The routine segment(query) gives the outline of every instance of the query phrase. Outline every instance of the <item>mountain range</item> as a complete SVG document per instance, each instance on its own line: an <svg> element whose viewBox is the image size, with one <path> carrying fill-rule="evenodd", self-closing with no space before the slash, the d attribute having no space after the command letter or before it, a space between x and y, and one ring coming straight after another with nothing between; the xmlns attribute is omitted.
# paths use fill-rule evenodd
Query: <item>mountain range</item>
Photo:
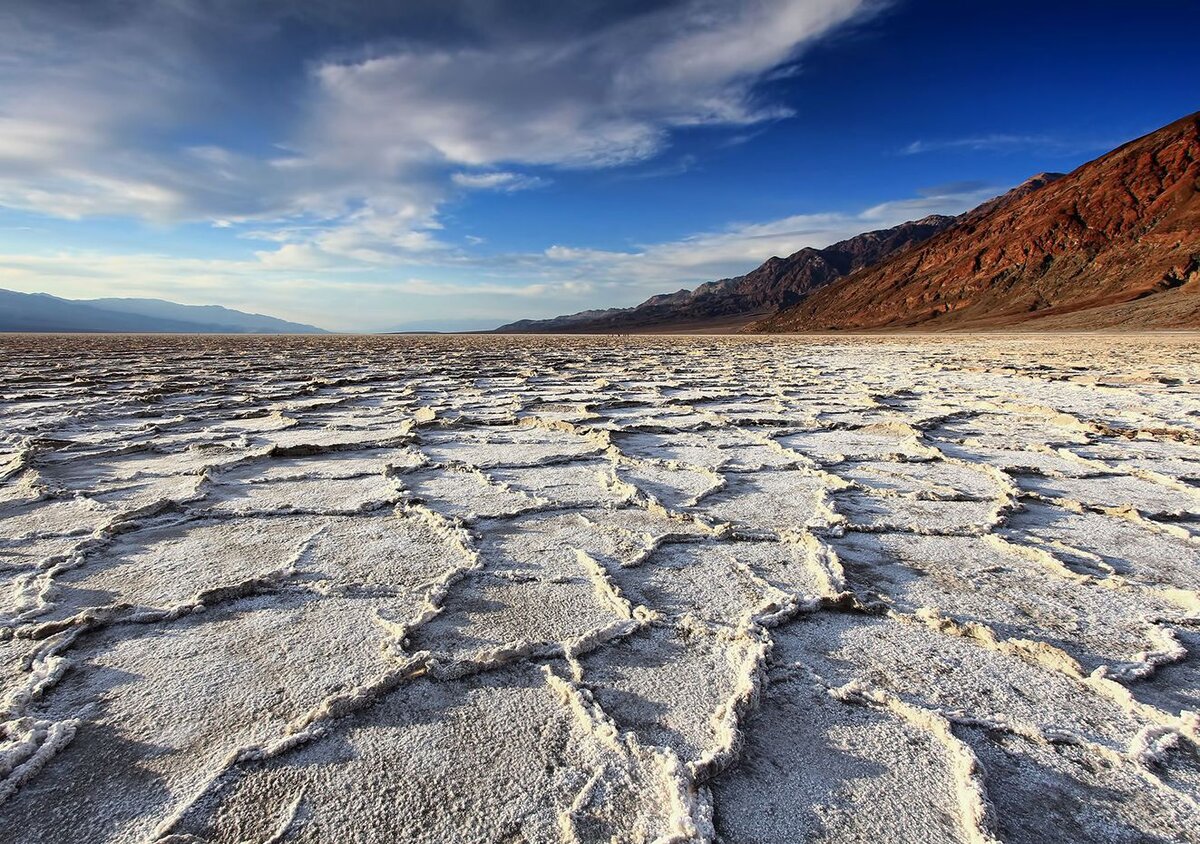
<svg viewBox="0 0 1200 844"><path fill-rule="evenodd" d="M253 314L213 305L203 306L183 305L159 299L107 298L84 300L69 300L42 293L29 294L0 289L0 332L77 332L288 334L313 334L328 333L323 329L259 314Z"/></svg>
<svg viewBox="0 0 1200 844"><path fill-rule="evenodd" d="M747 327L751 332L917 328L925 330L1027 327L1040 329L1200 327L1200 116L1198 112L1124 145L1064 176L988 207L981 207L930 239L819 289L801 301Z"/></svg>
<svg viewBox="0 0 1200 844"><path fill-rule="evenodd" d="M687 331L803 332L824 331L1131 328L1200 328L1200 113L1195 113L1122 146L1068 174L1044 173L958 217L932 216L856 236L821 249L805 248L786 257L772 257L747 274L651 297L635 307L585 311L549 319L519 320L494 330L507 333L590 333ZM159 299L115 298L80 300L0 290L0 331L308 334L327 333L314 326L217 306L182 305Z"/></svg>
<svg viewBox="0 0 1200 844"><path fill-rule="evenodd" d="M804 299L805 295L849 273L875 263L914 244L920 243L955 223L956 217L934 215L887 229L867 232L822 249L804 248L785 258L773 257L746 275L702 284L694 289L653 296L635 307L588 311L542 320L521 320L495 329L502 333L576 333L735 328Z"/></svg>
<svg viewBox="0 0 1200 844"><path fill-rule="evenodd" d="M496 331L581 333L733 329L751 332L914 329L918 330L977 329L1198 328L1200 321L1200 119L1198 112L1131 142L1067 174L1044 173L958 217L928 217L885 230L865 233L823 249L803 249L786 258L773 257L748 274L650 298L634 308L589 311L543 320L523 320L503 326Z"/></svg>

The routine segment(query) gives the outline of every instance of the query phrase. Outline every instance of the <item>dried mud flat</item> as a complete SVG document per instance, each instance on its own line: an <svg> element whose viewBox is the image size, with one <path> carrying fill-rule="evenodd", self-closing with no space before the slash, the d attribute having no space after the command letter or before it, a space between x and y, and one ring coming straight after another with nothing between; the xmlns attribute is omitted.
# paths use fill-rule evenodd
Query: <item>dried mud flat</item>
<svg viewBox="0 0 1200 844"><path fill-rule="evenodd" d="M0 338L0 841L294 842L799 841L1200 841L1200 345L1194 335L1154 337L828 339L764 338Z"/></svg>

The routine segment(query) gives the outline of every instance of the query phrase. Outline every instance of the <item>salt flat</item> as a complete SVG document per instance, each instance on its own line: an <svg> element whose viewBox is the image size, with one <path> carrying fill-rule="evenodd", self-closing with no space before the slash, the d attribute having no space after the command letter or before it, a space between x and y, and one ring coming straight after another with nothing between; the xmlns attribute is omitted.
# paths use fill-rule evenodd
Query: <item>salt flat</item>
<svg viewBox="0 0 1200 844"><path fill-rule="evenodd" d="M0 337L0 841L319 842L723 841L1104 842L1200 841L1200 337L1071 336L931 338L358 338Z"/></svg>

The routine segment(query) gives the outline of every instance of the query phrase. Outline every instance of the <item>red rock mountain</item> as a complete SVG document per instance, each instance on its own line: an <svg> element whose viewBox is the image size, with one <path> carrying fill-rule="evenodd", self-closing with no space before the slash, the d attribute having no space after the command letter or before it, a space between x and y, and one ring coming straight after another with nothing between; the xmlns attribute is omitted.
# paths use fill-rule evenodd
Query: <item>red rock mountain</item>
<svg viewBox="0 0 1200 844"><path fill-rule="evenodd" d="M797 304L747 327L751 331L804 331L906 328L926 330L1019 327L1034 329L1083 328L1200 328L1200 116L1198 112L1123 146L1057 180L1036 177L1018 189L975 210L936 236L817 290Z"/></svg>
<svg viewBox="0 0 1200 844"><path fill-rule="evenodd" d="M694 289L653 296L636 307L604 310L594 310L542 320L522 320L495 329L505 333L532 333L551 332L578 333L696 329L739 326L801 300L803 296L849 273L877 262L896 252L927 239L955 222L955 217L933 215L888 229L864 233L822 249L805 248L785 258L773 257L754 270L742 276L706 283Z"/></svg>

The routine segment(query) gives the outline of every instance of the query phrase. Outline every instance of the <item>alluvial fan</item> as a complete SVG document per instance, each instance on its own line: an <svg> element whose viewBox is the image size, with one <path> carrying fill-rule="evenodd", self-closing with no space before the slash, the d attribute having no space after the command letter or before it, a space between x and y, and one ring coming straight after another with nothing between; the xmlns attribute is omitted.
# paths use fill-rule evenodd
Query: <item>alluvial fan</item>
<svg viewBox="0 0 1200 844"><path fill-rule="evenodd" d="M1192 335L1151 337L765 338L257 338L5 337L0 346L0 842L391 842L1200 841L1200 346Z"/></svg>

